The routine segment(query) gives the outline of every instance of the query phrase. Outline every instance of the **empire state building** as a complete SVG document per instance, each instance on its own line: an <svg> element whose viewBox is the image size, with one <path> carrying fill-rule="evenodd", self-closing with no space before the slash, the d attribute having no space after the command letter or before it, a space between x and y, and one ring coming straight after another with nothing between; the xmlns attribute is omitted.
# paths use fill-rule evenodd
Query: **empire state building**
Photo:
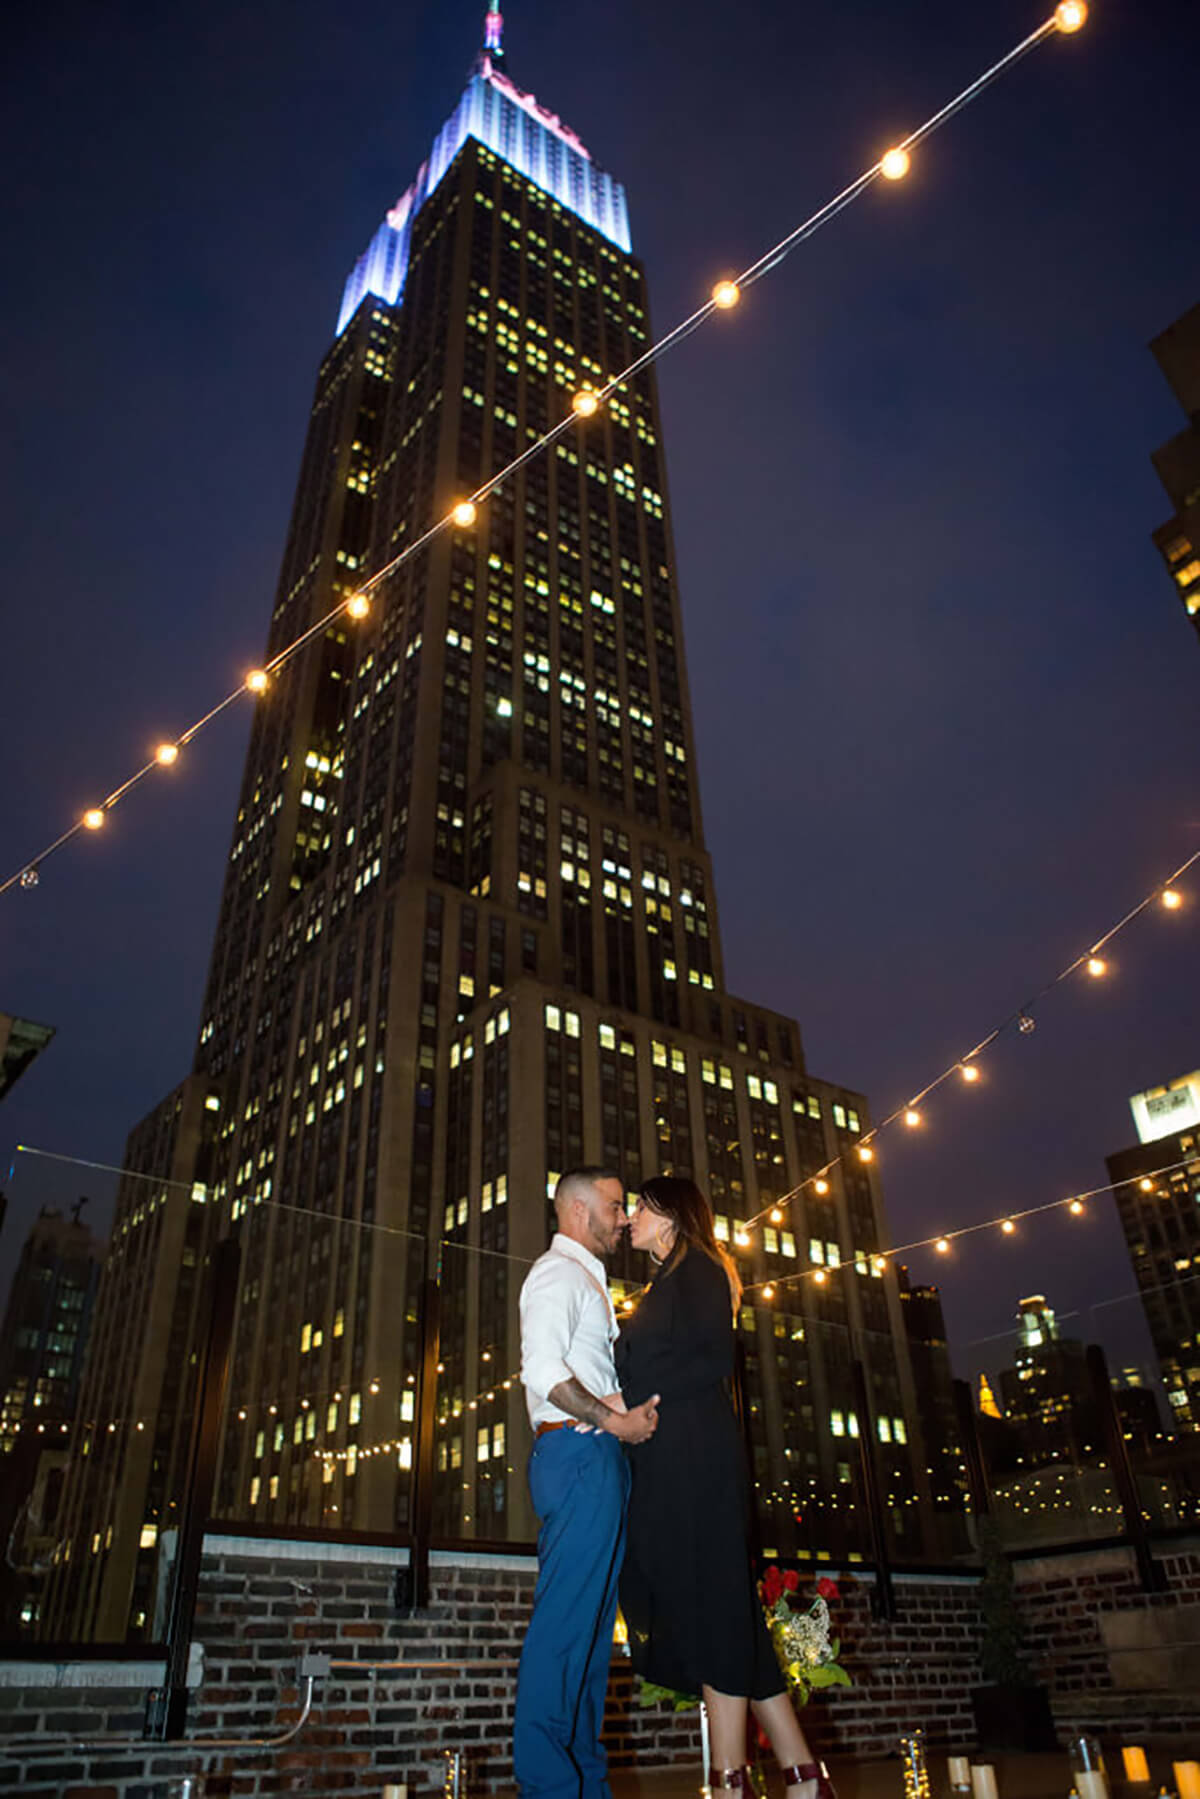
<svg viewBox="0 0 1200 1799"><path fill-rule="evenodd" d="M336 609L484 484L652 344L646 277L631 248L625 193L565 124L510 78L494 9L470 81L423 163L351 272L316 387L264 661L318 626L257 698L191 1074L131 1134L81 1414L94 1434L68 1481L69 1544L52 1579L44 1635L143 1627L159 1532L177 1518L206 1270L215 1244L231 1234L241 1245L235 1343L214 1510L220 1520L385 1533L405 1530L410 1516L421 1287L436 1277L442 1290L434 1527L445 1538L530 1539L516 1302L526 1266L546 1247L555 1177L581 1161L612 1165L632 1190L652 1172L690 1173L706 1192L748 1282L785 1281L773 1303L752 1292L743 1312L751 1449L767 1541L781 1549L854 1549L854 1438L870 1432L900 1556L916 1556L928 1525L929 1474L895 1275L877 1256L887 1237L874 1171L855 1153L869 1122L863 1097L808 1073L797 1022L726 991L710 856L705 848L656 377L648 367L379 581L365 617ZM799 1186L804 1193L750 1231L744 1223ZM854 1363L865 1366L871 1418L856 1400Z"/></svg>

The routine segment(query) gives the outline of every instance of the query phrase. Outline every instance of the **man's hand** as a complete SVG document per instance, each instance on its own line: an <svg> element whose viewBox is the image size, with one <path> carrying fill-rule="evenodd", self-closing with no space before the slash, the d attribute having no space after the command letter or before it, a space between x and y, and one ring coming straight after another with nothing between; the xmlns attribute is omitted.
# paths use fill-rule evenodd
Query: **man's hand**
<svg viewBox="0 0 1200 1799"><path fill-rule="evenodd" d="M636 1444L647 1442L657 1429L659 1396L656 1394L639 1406L620 1412L614 1412L605 1428L622 1442Z"/></svg>

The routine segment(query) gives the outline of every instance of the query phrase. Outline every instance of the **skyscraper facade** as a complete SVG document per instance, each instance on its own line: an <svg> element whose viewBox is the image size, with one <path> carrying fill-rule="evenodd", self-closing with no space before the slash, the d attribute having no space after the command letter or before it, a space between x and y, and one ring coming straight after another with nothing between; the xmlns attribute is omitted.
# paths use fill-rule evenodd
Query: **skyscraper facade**
<svg viewBox="0 0 1200 1799"><path fill-rule="evenodd" d="M1131 1097L1131 1108L1140 1142L1106 1157L1110 1180L1118 1184L1114 1196L1166 1394L1170 1424L1175 1431L1200 1431L1200 1075L1197 1071Z"/></svg>
<svg viewBox="0 0 1200 1799"><path fill-rule="evenodd" d="M877 1255L886 1235L862 1095L809 1075L796 1022L726 991L710 858L703 835L656 379L648 367L444 530L428 530L651 344L646 277L631 251L624 192L561 121L509 80L496 11L467 89L422 168L348 278L336 335L319 373L264 665L412 545L420 546L373 589L365 617L344 611L273 675L257 701L190 1084L196 1171L153 1113L134 1143L118 1229L154 1188L195 1222L197 1266L227 1233L241 1244L236 1344L216 1506L221 1518L381 1531L408 1525L422 1285L436 1276L442 1297L434 1520L442 1535L527 1540L535 1529L524 1488L517 1299L525 1268L546 1246L556 1175L581 1161L609 1164L631 1188L661 1169L695 1175L755 1290L742 1313L754 1474L779 1546L855 1547L858 1442L870 1432L898 1554L931 1548L927 1462L895 1275ZM110 1488L98 1522L79 1478L73 1555L114 1557L105 1533L153 1532L169 1514L181 1451L165 1439L156 1493ZM806 1180L804 1195L751 1231L745 1223ZM159 1415L181 1417L187 1398L161 1388ZM860 1417L854 1363L864 1364L870 1417ZM161 1249L154 1281L175 1281L179 1264ZM146 1150L170 1141L170 1168Z"/></svg>
<svg viewBox="0 0 1200 1799"><path fill-rule="evenodd" d="M1196 630L1200 634L1200 303L1189 310L1151 342L1150 346L1169 385L1188 417L1188 425L1153 454L1154 467L1174 509L1172 517L1154 533L1154 539L1172 577L1180 599Z"/></svg>

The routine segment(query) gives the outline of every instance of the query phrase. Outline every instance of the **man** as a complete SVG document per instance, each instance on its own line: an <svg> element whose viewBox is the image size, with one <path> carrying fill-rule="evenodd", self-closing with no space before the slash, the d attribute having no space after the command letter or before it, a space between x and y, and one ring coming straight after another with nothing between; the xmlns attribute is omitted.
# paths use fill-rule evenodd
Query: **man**
<svg viewBox="0 0 1200 1799"><path fill-rule="evenodd" d="M602 1257L614 1250L626 1223L622 1181L608 1169L582 1166L561 1176L555 1194L557 1229L548 1251L536 1261L521 1290L522 1372L534 1442L529 1464L530 1493L540 1522L537 1585L520 1663L514 1721L514 1766L521 1799L607 1799L606 1753L600 1744L630 1477L621 1444L645 1442L657 1428L657 1395L628 1411L620 1396L612 1353L617 1330Z"/></svg>

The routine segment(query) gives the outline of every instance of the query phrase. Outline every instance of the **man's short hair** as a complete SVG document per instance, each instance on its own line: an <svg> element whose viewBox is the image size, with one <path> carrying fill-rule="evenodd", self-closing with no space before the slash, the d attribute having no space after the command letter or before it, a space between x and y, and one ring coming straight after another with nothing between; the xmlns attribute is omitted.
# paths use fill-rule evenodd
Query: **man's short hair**
<svg viewBox="0 0 1200 1799"><path fill-rule="evenodd" d="M555 1186L554 1203L557 1210L573 1199L585 1200L599 1182L609 1180L616 1181L623 1186L622 1176L612 1169L601 1165L583 1165L566 1171L559 1178Z"/></svg>

